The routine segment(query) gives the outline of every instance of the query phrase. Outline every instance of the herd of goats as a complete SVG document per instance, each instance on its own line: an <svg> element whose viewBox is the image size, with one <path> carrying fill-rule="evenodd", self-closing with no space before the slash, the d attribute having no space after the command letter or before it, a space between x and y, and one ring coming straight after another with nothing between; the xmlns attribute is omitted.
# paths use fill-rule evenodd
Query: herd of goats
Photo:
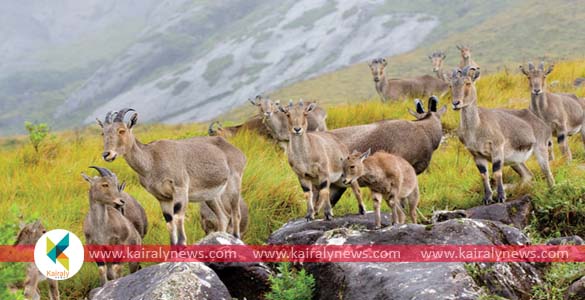
<svg viewBox="0 0 585 300"><path fill-rule="evenodd" d="M306 219L311 221L322 207L326 221L333 217L332 209L349 186L358 201L359 214L366 214L360 188L369 187L374 201L375 227L381 227L380 206L383 198L392 210L392 223L405 223L407 206L412 221L416 224L419 195L417 176L428 168L434 151L439 147L443 137L441 118L447 109L446 105L440 108L437 96L451 90L453 110L462 111L457 135L473 157L482 179L484 188L483 204L491 203L493 194L488 171L488 162L492 162L492 170L496 186L496 201L503 202L506 197L502 176L502 165L509 165L520 175L522 184L531 180L532 174L524 163L534 153L549 186L555 185L548 161L553 159L552 136L556 137L563 155L570 161L571 157L567 137L579 132L585 143L585 100L570 94L555 94L546 91L546 77L553 69L553 64L546 68L542 62L537 68L531 63L519 69L528 78L531 97L529 108L520 110L508 109L490 109L478 107L476 83L480 76L479 66L472 60L470 47L458 46L462 61L453 72L443 73L444 52L436 52L429 56L436 76L427 75L408 79L386 79L387 59L377 58L368 63L378 93L383 101L417 97L429 97L426 108L420 100L415 100L415 110L408 109L416 120L384 120L369 124L327 130L326 111L314 102L304 102L281 104L259 96L250 101L260 112L242 125L224 128L216 121L209 126L209 136L177 140L160 140L145 144L139 142L132 130L137 123L137 112L129 108L107 113L104 121L96 120L102 130L104 146L103 159L110 163L120 155L138 175L141 185L159 201L170 236L170 245L187 245L184 224L188 202L199 202L201 222L205 232L228 232L239 238L248 225L248 208L241 195L242 178L246 164L245 154L225 139L242 130L251 130L274 140L284 149L291 167L299 180L307 205ZM89 193L90 208L83 226L87 244L108 244L139 245L147 232L147 217L138 201L124 191L125 183L120 183L115 174L106 168L93 166L100 176L91 177L83 174L83 178L90 184ZM38 222L27 226L19 233L17 244L33 243L45 231ZM120 265L98 263L101 284L120 276ZM28 274L26 295L34 295L40 275ZM56 283L51 283L51 296L58 298ZM138 269L138 264L131 264L130 272Z"/></svg>

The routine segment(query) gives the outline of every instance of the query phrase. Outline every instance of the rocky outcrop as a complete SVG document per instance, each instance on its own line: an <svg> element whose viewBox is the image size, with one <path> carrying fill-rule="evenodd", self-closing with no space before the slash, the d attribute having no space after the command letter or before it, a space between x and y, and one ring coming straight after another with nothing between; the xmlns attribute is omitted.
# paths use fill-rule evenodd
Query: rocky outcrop
<svg viewBox="0 0 585 300"><path fill-rule="evenodd" d="M496 221L506 224L514 226L521 229L527 226L530 221L530 216L533 208L530 196L524 196L520 198L512 201L484 206L478 206L465 211L468 217L474 219L480 219Z"/></svg>
<svg viewBox="0 0 585 300"><path fill-rule="evenodd" d="M90 294L90 299L95 300L125 299L132 300L139 299L143 300L168 299L196 300L209 299L224 299L228 300L232 299L226 287L215 273L208 267L201 263L161 263L141 270L137 272L113 281L108 282L101 288L95 288Z"/></svg>
<svg viewBox="0 0 585 300"><path fill-rule="evenodd" d="M566 300L580 300L585 299L585 277L582 277L582 278L576 281L570 285L566 292L565 297Z"/></svg>
<svg viewBox="0 0 585 300"><path fill-rule="evenodd" d="M561 237L551 239L546 242L547 245L585 245L585 242L580 236L574 235L575 236Z"/></svg>
<svg viewBox="0 0 585 300"><path fill-rule="evenodd" d="M529 299L531 286L540 283L541 272L532 264L521 263L466 264L462 263L412 263L310 263L302 265L315 277L317 286L316 299L476 299L486 292L513 299ZM381 230L369 230L373 225L373 217L352 215L345 217L337 217L332 222L320 221L307 222L303 220L289 222L270 236L269 242L273 244L319 244L354 245L363 244L374 245L387 244L392 245L415 244L516 245L530 244L529 239L518 229L498 222L486 220L460 219L449 220L430 225L407 224L388 227Z"/></svg>
<svg viewBox="0 0 585 300"><path fill-rule="evenodd" d="M239 299L245 299L249 300L260 299L264 299L264 294L270 290L270 286L269 277L274 274L269 267L263 263L207 263L205 264L215 271L221 280L227 287L232 297ZM209 235L204 238L197 243L199 245L245 245L242 241L229 234L217 232Z"/></svg>

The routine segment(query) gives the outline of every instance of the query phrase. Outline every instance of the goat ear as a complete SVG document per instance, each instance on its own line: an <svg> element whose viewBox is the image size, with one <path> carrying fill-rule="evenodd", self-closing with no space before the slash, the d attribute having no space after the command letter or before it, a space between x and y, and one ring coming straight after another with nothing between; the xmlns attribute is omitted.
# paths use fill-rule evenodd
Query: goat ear
<svg viewBox="0 0 585 300"><path fill-rule="evenodd" d="M387 60L384 58L381 59L383 66L387 66Z"/></svg>
<svg viewBox="0 0 585 300"><path fill-rule="evenodd" d="M137 121L138 113L134 112L133 113L128 124L128 128L132 128L136 125Z"/></svg>
<svg viewBox="0 0 585 300"><path fill-rule="evenodd" d="M253 100L249 98L248 97L248 101L254 106L258 106L258 104Z"/></svg>
<svg viewBox="0 0 585 300"><path fill-rule="evenodd" d="M446 59L446 54L444 53L442 53L442 59Z"/></svg>
<svg viewBox="0 0 585 300"><path fill-rule="evenodd" d="M409 113L410 114L418 120L419 119L423 116L422 115L414 111L409 108L407 109Z"/></svg>
<svg viewBox="0 0 585 300"><path fill-rule="evenodd" d="M287 110L286 106L278 105L278 107L279 111L280 111L286 114L288 113L288 108Z"/></svg>
<svg viewBox="0 0 585 300"><path fill-rule="evenodd" d="M367 151L362 154L361 153L360 160L362 161L366 159L366 158L370 156L371 152L371 148L370 147Z"/></svg>
<svg viewBox="0 0 585 300"><path fill-rule="evenodd" d="M428 55L428 59L431 60L432 60L432 55Z"/></svg>
<svg viewBox="0 0 585 300"><path fill-rule="evenodd" d="M314 103L315 102L311 103L307 106L305 110L307 113L312 111L316 108L316 104Z"/></svg>
<svg viewBox="0 0 585 300"><path fill-rule="evenodd" d="M473 67L468 70L473 72L470 75L468 71L468 73L472 81L476 81L479 78L480 74L480 69L478 68Z"/></svg>
<svg viewBox="0 0 585 300"><path fill-rule="evenodd" d="M549 75L553 70L554 68L554 64L550 64L548 67L547 71L546 69L545 75Z"/></svg>
<svg viewBox="0 0 585 300"><path fill-rule="evenodd" d="M98 119L100 118L96 118L96 122L102 129L103 127L103 123Z"/></svg>
<svg viewBox="0 0 585 300"><path fill-rule="evenodd" d="M126 182L121 182L123 183L119 185L118 188L119 192L121 192L125 189L126 185Z"/></svg>
<svg viewBox="0 0 585 300"><path fill-rule="evenodd" d="M462 50L462 47L460 45L456 45L456 47L458 50Z"/></svg>
<svg viewBox="0 0 585 300"><path fill-rule="evenodd" d="M524 65L520 65L519 68L522 73L527 76L529 75L528 73L523 66Z"/></svg>
<svg viewBox="0 0 585 300"><path fill-rule="evenodd" d="M93 183L93 179L84 173L81 174L84 179L85 180L89 183L91 184Z"/></svg>

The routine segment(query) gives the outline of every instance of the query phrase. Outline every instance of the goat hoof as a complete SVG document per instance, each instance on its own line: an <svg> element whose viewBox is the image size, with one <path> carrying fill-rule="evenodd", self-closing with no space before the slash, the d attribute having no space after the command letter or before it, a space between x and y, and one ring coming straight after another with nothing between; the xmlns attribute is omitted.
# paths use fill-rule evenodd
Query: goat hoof
<svg viewBox="0 0 585 300"><path fill-rule="evenodd" d="M307 222L313 221L314 220L314 216L310 215L306 215L305 218Z"/></svg>
<svg viewBox="0 0 585 300"><path fill-rule="evenodd" d="M333 214L331 213L325 213L325 218L327 221L331 221L333 216Z"/></svg>
<svg viewBox="0 0 585 300"><path fill-rule="evenodd" d="M500 203L504 203L506 201L506 197L504 196L498 196L497 198L497 202Z"/></svg>
<svg viewBox="0 0 585 300"><path fill-rule="evenodd" d="M366 211L364 207L363 206L359 206L359 214L361 215L365 215L366 213Z"/></svg>
<svg viewBox="0 0 585 300"><path fill-rule="evenodd" d="M233 234L236 239L241 239L240 235L238 234Z"/></svg>
<svg viewBox="0 0 585 300"><path fill-rule="evenodd" d="M483 205L490 205L492 201L491 198L492 197L485 197L482 202L483 202Z"/></svg>

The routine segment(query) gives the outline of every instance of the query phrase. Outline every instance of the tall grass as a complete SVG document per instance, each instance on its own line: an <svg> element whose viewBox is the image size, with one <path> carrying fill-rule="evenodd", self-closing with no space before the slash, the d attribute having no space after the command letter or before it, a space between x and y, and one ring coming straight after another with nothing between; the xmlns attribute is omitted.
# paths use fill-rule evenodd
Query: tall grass
<svg viewBox="0 0 585 300"><path fill-rule="evenodd" d="M58 133L53 141L42 146L38 154L23 136L0 140L0 162L0 210L6 213L0 222L4 237L22 215L26 219L41 218L46 228L62 228L70 230L83 239L82 224L88 208L88 185L80 176L81 172L93 172L86 167L93 165L106 166L116 173L121 180L127 181L127 192L136 197L145 208L151 225L143 243L152 244L167 244L168 236L158 201L140 186L136 175L121 158L109 164L101 160L102 142L97 125L80 130ZM302 193L295 175L288 165L286 157L275 143L251 132L244 132L229 140L246 154L248 162L243 181L243 195L250 208L250 226L244 237L245 242L253 244L263 243L270 233L289 220L303 216L305 207ZM449 109L443 119L447 138L434 155L429 169L419 177L421 189L421 211L428 216L436 209L466 208L481 204L481 182L471 157L454 134L459 122L459 114ZM328 108L328 124L330 128L367 123L389 118L412 119L406 109L413 106L412 100L387 104L382 104L376 97L362 102L341 104ZM528 106L529 93L526 80L520 74L503 72L483 75L478 84L479 106L523 108ZM570 140L575 159L570 165L559 158L551 164L558 185L577 187L585 185L585 152L581 141L575 137ZM206 134L206 126L199 124L171 126L138 124L134 133L143 143L165 138L178 139ZM62 300L83 298L98 283L96 267L86 263L80 273L71 279L61 283ZM570 83L585 67L585 61L560 62L548 81L560 81L552 90L562 92L574 92L583 97L585 90L572 90ZM549 198L569 193L565 187L562 193L550 193L535 161L531 159L528 165L536 176L531 189L508 190L510 198L526 192L537 194L538 203L546 204ZM198 205L190 205L187 213L186 228L189 242L194 242L204 236L198 221ZM351 193L347 193L335 208L336 216L357 212L357 204ZM518 181L518 175L505 168L505 181ZM441 98L442 104L449 102L449 94ZM366 201L366 206L372 210L371 201ZM560 157L560 153L555 145L556 157ZM581 191L575 187L574 193Z"/></svg>

